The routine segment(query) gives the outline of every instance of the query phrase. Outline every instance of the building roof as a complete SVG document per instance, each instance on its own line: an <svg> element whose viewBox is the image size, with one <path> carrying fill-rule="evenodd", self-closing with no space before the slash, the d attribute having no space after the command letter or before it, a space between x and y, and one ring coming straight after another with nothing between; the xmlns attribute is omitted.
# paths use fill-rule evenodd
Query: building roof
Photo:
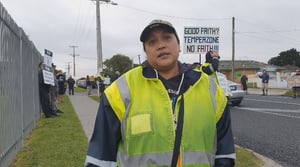
<svg viewBox="0 0 300 167"><path fill-rule="evenodd" d="M265 63L252 60L236 60L234 64L234 69L254 70L262 70L264 69L268 71L278 71L287 70L287 68L286 67L282 67L274 65L267 64ZM225 71L232 70L232 60L220 60L219 65L219 70L221 71Z"/></svg>
<svg viewBox="0 0 300 167"><path fill-rule="evenodd" d="M267 65L269 64L264 63L251 60L235 60L234 63L234 68L237 69L245 69L258 70L262 68ZM219 69L222 70L231 70L232 68L232 60L220 60L219 65Z"/></svg>

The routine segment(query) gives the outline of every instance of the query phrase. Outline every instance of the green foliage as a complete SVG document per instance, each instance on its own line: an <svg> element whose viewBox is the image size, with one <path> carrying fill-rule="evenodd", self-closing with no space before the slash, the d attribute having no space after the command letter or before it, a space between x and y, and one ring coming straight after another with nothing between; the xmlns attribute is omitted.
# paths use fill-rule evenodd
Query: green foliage
<svg viewBox="0 0 300 167"><path fill-rule="evenodd" d="M279 56L271 58L268 62L268 64L280 66L290 65L294 65L300 67L300 51L299 53L296 49L292 48L292 49L279 53Z"/></svg>
<svg viewBox="0 0 300 167"><path fill-rule="evenodd" d="M59 103L59 108L65 112L58 117L46 119L43 117L38 121L36 127L25 141L24 144L24 148L19 152L14 161L9 167L45 167L49 166L58 167L79 167L84 165L84 163L88 145L88 141L80 122L70 102L68 97L65 97L65 101L63 103Z"/></svg>
<svg viewBox="0 0 300 167"><path fill-rule="evenodd" d="M132 68L132 60L128 57L124 55L118 54L116 55L115 55L110 59L108 59L104 61L104 65L108 68L104 70L105 75L106 74L110 74L111 75L115 73L115 71L119 71L122 74L128 71L128 70Z"/></svg>

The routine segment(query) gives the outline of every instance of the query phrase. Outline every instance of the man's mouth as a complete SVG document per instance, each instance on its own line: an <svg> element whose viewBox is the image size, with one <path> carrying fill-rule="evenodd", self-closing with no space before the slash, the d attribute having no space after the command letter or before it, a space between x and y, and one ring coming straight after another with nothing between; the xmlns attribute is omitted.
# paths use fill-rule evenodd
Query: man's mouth
<svg viewBox="0 0 300 167"><path fill-rule="evenodd" d="M158 56L159 58L165 56L169 54L165 52L164 53L160 53Z"/></svg>

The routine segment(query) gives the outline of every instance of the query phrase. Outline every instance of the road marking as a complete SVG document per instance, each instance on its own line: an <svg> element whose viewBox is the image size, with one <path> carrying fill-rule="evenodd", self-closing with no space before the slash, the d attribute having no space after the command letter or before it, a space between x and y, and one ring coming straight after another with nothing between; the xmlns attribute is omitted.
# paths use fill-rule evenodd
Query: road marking
<svg viewBox="0 0 300 167"><path fill-rule="evenodd" d="M252 111L262 113L274 115L286 117L300 119L300 116L295 116L283 114L279 114L282 113L300 113L300 110L296 110L276 109L261 108L257 108L241 107L235 107L239 109Z"/></svg>
<svg viewBox="0 0 300 167"><path fill-rule="evenodd" d="M263 102L267 102L274 103L283 104L296 105L300 106L300 104L298 103L285 102L273 101L267 100L255 99L245 98L244 100L254 101Z"/></svg>

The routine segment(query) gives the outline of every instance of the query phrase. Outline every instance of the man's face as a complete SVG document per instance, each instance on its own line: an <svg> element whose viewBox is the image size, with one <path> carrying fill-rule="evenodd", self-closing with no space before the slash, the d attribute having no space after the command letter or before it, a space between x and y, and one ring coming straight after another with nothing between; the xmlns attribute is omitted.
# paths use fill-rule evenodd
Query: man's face
<svg viewBox="0 0 300 167"><path fill-rule="evenodd" d="M160 70L168 70L172 68L177 65L178 57L179 57L180 47L176 37L175 34L167 32L160 28L159 28L152 30L152 31L148 38L144 43L145 51L147 55L147 59L150 65L154 67L155 69Z"/></svg>

